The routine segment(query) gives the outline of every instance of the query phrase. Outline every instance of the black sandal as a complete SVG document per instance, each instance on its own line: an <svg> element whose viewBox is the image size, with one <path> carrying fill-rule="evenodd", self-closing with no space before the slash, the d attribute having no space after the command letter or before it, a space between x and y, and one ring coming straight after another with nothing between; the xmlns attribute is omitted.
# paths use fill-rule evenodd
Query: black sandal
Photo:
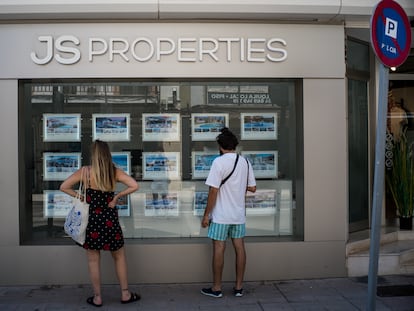
<svg viewBox="0 0 414 311"><path fill-rule="evenodd" d="M130 303L135 302L141 299L141 296L139 294L130 292L130 298L127 300L121 300L122 305L123 304L127 304Z"/></svg>
<svg viewBox="0 0 414 311"><path fill-rule="evenodd" d="M102 304L98 304L94 303L94 297L96 296L92 296L88 298L86 299L88 300L86 300L88 304L89 304L96 307L102 307L103 304L101 303Z"/></svg>

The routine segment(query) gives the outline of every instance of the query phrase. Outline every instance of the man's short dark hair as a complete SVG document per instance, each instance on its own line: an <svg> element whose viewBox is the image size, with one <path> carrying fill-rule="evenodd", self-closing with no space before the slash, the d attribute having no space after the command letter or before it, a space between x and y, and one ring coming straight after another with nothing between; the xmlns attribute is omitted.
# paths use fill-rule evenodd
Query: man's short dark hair
<svg viewBox="0 0 414 311"><path fill-rule="evenodd" d="M217 136L216 140L220 147L224 149L225 150L235 150L239 142L238 141L237 137L226 127L225 127L221 129L221 133Z"/></svg>

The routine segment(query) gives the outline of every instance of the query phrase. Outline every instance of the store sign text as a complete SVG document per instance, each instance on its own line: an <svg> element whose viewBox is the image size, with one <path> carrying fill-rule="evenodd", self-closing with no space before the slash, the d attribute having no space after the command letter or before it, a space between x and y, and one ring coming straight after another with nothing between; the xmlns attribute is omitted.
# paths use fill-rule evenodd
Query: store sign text
<svg viewBox="0 0 414 311"><path fill-rule="evenodd" d="M115 59L127 62L134 61L138 62L161 61L166 58L175 57L178 62L203 62L207 57L217 62L232 62L237 54L237 60L243 62L282 62L286 60L288 55L286 48L287 44L285 40L280 38L242 38L238 37L218 38L184 38L172 39L168 37L152 39L145 37L140 37L130 41L124 38L113 38L105 39L97 37L88 38L87 49L88 61L92 63L95 59L104 57L112 63ZM74 65L82 59L82 41L74 35L63 35L58 37L48 36L39 36L38 40L42 46L41 51L32 51L30 55L32 61L38 65L46 65L54 60L58 63L64 65Z"/></svg>

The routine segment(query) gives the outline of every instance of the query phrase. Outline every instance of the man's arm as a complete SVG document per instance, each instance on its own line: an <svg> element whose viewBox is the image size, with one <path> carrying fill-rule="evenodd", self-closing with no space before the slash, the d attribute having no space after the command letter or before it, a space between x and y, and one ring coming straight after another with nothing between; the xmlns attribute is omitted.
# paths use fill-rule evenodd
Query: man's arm
<svg viewBox="0 0 414 311"><path fill-rule="evenodd" d="M247 191L254 193L255 193L256 189L256 186L248 186L247 189Z"/></svg>
<svg viewBox="0 0 414 311"><path fill-rule="evenodd" d="M214 207L216 202L217 196L219 189L210 186L207 200L207 205L205 210L204 215L202 219L201 226L204 228L208 227L209 223L209 216L211 213Z"/></svg>

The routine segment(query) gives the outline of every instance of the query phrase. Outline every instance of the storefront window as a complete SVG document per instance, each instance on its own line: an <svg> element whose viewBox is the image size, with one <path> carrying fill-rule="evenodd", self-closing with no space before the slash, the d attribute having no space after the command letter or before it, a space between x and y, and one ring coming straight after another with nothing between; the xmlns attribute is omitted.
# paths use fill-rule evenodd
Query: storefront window
<svg viewBox="0 0 414 311"><path fill-rule="evenodd" d="M238 153L246 156L252 163L257 181L257 193L246 198L247 236L294 237L303 230L303 224L295 222L295 212L303 213L303 209L296 201L303 202L303 193L296 192L296 179L302 175L303 148L298 142L302 141L302 100L300 80L242 81L177 81L173 82L153 81L110 81L100 82L83 80L70 82L20 81L19 129L20 183L20 228L22 243L46 244L69 241L63 231L63 223L72 199L58 190L62 181L80 166L90 164L90 143L96 139L108 141L112 150L114 162L137 180L140 186L139 191L131 195L118 207L125 238L188 238L205 237L207 232L199 226L208 191L204 183L212 161L219 154L215 138L222 126L227 126L240 138Z"/></svg>

